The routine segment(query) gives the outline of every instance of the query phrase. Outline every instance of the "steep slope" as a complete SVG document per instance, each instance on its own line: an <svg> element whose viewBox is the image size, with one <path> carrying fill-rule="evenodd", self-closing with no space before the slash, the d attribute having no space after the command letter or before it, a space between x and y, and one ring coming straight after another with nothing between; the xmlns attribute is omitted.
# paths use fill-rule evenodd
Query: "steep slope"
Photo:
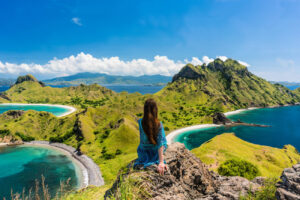
<svg viewBox="0 0 300 200"><path fill-rule="evenodd" d="M169 99L179 95L186 103L198 104L206 104L212 106L218 106L227 110L255 106L264 106L286 104L291 104L300 101L300 96L296 96L292 91L279 84L272 84L265 80L256 76L250 72L249 72L247 68L236 61L229 59L224 62L219 59L217 59L207 65L198 66L194 66L190 64L186 65L180 72L173 77L172 83L167 85L163 90L158 93L162 96L168 96Z"/></svg>
<svg viewBox="0 0 300 200"><path fill-rule="evenodd" d="M46 87L35 79L36 78L29 79L25 77L19 77L16 83L8 90L2 93L2 99L0 95L0 102L18 102L41 103L65 103L69 102L73 98L77 97L81 97L88 100L101 99L111 98L115 93L107 88L100 86L96 84L90 85L80 85L75 87L61 88L53 88L48 86Z"/></svg>
<svg viewBox="0 0 300 200"><path fill-rule="evenodd" d="M300 96L300 87L298 88L293 91L296 95Z"/></svg>
<svg viewBox="0 0 300 200"><path fill-rule="evenodd" d="M203 144L199 147L192 150L192 154L193 153L205 163L209 165L211 170L216 170L221 164L227 160L232 159L240 159L248 161L257 166L262 176L274 176L279 177L283 169L299 162L300 162L300 155L294 147L290 145L286 145L281 149L265 146L253 144L242 140L235 136L234 134L227 133L225 134L219 135L210 140Z"/></svg>

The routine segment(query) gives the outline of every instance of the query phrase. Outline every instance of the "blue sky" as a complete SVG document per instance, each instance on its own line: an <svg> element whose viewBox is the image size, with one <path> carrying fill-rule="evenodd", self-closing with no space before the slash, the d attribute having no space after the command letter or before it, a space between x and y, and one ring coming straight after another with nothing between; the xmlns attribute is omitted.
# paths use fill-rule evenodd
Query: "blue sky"
<svg viewBox="0 0 300 200"><path fill-rule="evenodd" d="M212 58L219 56L225 56L248 63L250 71L269 80L286 81L300 81L300 0L294 0L140 0L113 0L109 1L75 0L12 0L8 1L0 1L0 77L12 77L26 73L32 73L42 78L65 75L82 71L103 72L113 74L126 74L134 75L158 73L168 75L173 75L183 65L195 57L202 61L203 55Z"/></svg>

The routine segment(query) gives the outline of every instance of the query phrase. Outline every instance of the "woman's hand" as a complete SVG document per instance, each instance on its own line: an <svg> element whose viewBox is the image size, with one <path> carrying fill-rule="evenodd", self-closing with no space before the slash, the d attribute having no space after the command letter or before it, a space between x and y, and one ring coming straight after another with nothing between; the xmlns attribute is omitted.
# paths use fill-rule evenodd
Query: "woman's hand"
<svg viewBox="0 0 300 200"><path fill-rule="evenodd" d="M168 169L167 165L162 162L163 163L159 163L159 166L158 164L157 169L160 175L164 175L164 172L168 170Z"/></svg>

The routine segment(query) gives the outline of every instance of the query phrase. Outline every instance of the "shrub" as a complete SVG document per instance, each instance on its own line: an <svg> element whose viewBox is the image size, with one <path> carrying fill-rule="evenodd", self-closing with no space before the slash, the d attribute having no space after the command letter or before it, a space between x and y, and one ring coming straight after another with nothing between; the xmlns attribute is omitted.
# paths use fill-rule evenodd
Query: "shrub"
<svg viewBox="0 0 300 200"><path fill-rule="evenodd" d="M167 126L165 127L164 128L165 131L169 131L169 129Z"/></svg>
<svg viewBox="0 0 300 200"><path fill-rule="evenodd" d="M10 130L6 129L2 129L4 130L0 130L0 135L1 135L5 136L10 135Z"/></svg>
<svg viewBox="0 0 300 200"><path fill-rule="evenodd" d="M240 197L240 200L271 200L276 199L275 195L276 191L276 184L278 181L278 179L276 178L267 178L264 182L263 187L262 187L257 191L254 194L250 192L247 195L243 196Z"/></svg>
<svg viewBox="0 0 300 200"><path fill-rule="evenodd" d="M19 132L16 132L15 135L20 137L22 140L23 141L27 142L35 140L35 138L31 136L27 136Z"/></svg>
<svg viewBox="0 0 300 200"><path fill-rule="evenodd" d="M115 158L115 155L113 155L115 154L105 153L101 156L106 160L107 160Z"/></svg>
<svg viewBox="0 0 300 200"><path fill-rule="evenodd" d="M117 149L115 153L115 155L119 155L123 153L122 152L120 149Z"/></svg>
<svg viewBox="0 0 300 200"><path fill-rule="evenodd" d="M258 169L257 166L256 166L249 162L244 160L233 159L225 161L223 164L222 163L218 169L218 173L221 175L228 176L239 176L244 177L250 180L256 177L260 174Z"/></svg>

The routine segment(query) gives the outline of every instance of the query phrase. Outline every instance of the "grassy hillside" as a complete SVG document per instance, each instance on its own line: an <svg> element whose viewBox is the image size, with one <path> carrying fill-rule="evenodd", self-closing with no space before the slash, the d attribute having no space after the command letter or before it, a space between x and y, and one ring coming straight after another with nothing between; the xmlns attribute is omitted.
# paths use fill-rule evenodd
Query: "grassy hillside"
<svg viewBox="0 0 300 200"><path fill-rule="evenodd" d="M274 85L250 73L247 68L232 60L222 61L218 59L208 65L198 66L188 65L183 68L164 89L153 95L142 95L138 93L129 94L125 92L117 93L96 84L64 88L45 87L42 83L31 77L23 77L10 89L0 95L0 102L39 103L45 103L66 104L74 106L78 109L76 113L60 118L45 112L26 111L21 117L10 116L8 112L0 115L0 138L5 134L11 135L17 139L23 139L48 140L65 143L79 149L93 159L100 167L107 186L111 184L120 169L126 166L129 162L137 157L136 151L139 141L139 137L137 119L142 117L143 105L146 99L151 97L157 101L159 109L159 118L163 123L167 134L172 130L186 126L203 123L212 123L212 114L251 106L264 106L300 102L300 90L293 92L278 84ZM279 173L283 166L290 166L292 162L287 160L285 150L292 159L296 160L297 156L293 148L289 146L283 150L271 148L276 154L264 154L257 156L264 156L256 163L262 165L261 171L267 175ZM199 149L195 149L196 154L206 162L213 164L207 155L211 152L201 153ZM93 188L83 192L88 198L91 194L98 197L100 192ZM257 149L248 146L242 144L231 147L238 150L248 147L249 154ZM232 155L228 153L220 158L220 162L232 156L242 156L243 152ZM273 162L280 165L277 169ZM222 147L221 145L212 148Z"/></svg>
<svg viewBox="0 0 300 200"><path fill-rule="evenodd" d="M293 92L299 96L300 96L300 87L296 89L293 91Z"/></svg>
<svg viewBox="0 0 300 200"><path fill-rule="evenodd" d="M2 94L7 98L0 97L0 102L18 102L41 103L59 103L66 104L70 102L73 98L77 97L81 97L89 100L92 99L101 99L108 98L112 97L115 93L108 89L95 84L87 86L86 85L82 85L74 87L62 88L53 88L48 86L46 87L42 86L39 82L27 81L17 84L16 84Z"/></svg>
<svg viewBox="0 0 300 200"><path fill-rule="evenodd" d="M229 59L224 62L218 58L214 61L207 65L198 66L194 66L190 64L186 65L180 72L173 77L173 82L167 85L163 90L159 92L162 97L168 95L168 98L175 98L176 95L188 103L195 103L204 104L229 110L245 107L256 106L264 106L285 104L290 103L294 103L300 100L300 96L298 96L285 87L279 84L272 84L265 80L256 76L247 70L247 68L236 61Z"/></svg>
<svg viewBox="0 0 300 200"><path fill-rule="evenodd" d="M216 171L221 164L227 160L232 159L240 159L245 160L257 166L262 176L274 176L279 177L281 174L283 169L291 166L296 163L300 162L300 155L294 147L290 145L285 145L283 149L275 148L272 147L253 144L242 140L231 133L226 133L217 136L203 144L199 147L191 151L205 163L209 165L211 169Z"/></svg>

